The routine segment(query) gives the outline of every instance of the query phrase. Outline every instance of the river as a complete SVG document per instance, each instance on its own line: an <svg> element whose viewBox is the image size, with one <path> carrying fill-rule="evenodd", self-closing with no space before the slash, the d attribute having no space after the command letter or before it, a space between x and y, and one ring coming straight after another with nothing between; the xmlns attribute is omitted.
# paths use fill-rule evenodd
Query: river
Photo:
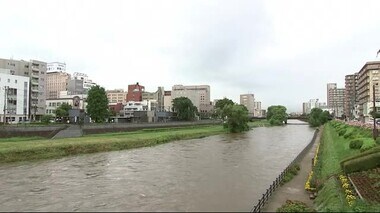
<svg viewBox="0 0 380 213"><path fill-rule="evenodd" d="M219 135L198 139L177 141L152 147L147 147L135 149L82 155L58 159L33 162L19 162L0 166L0 211L7 211L235 211L249 211L272 182L311 140L314 130L306 125L289 125L281 127L259 127L245 133Z"/></svg>

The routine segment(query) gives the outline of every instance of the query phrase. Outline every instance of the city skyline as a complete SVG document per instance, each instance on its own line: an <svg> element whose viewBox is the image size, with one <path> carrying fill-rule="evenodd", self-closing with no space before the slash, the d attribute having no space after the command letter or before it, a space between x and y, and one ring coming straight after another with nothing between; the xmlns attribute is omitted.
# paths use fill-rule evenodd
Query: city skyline
<svg viewBox="0 0 380 213"><path fill-rule="evenodd" d="M264 110L271 105L284 104L290 112L302 112L302 103L312 98L317 98L325 102L326 98L325 84L331 82L336 82L339 87L344 87L344 76L357 72L368 61L374 60L379 47L380 30L376 28L380 20L376 12L380 9L380 1L322 1L314 2L292 1L104 1L41 1L36 2L20 1L16 2L3 0L1 3L7 10L0 14L2 40L0 40L0 58L13 58L17 60L38 60L48 62L60 61L67 64L67 73L77 72L86 73L95 82L107 89L127 88L128 84L139 82L146 87L146 91L155 91L159 85L170 91L175 84L190 85L211 85L211 100L226 97L238 103L240 94L252 93L262 102Z"/></svg>

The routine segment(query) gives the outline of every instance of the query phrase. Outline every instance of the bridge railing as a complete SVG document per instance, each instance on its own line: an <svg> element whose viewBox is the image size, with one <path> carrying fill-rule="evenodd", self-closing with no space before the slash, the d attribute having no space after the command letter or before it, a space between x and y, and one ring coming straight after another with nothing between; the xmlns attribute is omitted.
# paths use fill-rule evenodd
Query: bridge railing
<svg viewBox="0 0 380 213"><path fill-rule="evenodd" d="M319 131L319 129L317 129L314 133L312 140L309 143L297 156L280 174L272 183L266 190L266 191L258 201L258 202L251 210L251 212L260 212L274 192L280 185L285 176L289 171L291 167L297 163L300 159L302 159L307 152L312 146L314 143L316 138Z"/></svg>

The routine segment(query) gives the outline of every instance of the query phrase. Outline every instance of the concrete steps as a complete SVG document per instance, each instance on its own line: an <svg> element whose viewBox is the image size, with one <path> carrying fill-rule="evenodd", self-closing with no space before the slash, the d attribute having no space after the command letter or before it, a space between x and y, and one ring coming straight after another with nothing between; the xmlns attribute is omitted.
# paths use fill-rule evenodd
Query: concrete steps
<svg viewBox="0 0 380 213"><path fill-rule="evenodd" d="M81 127L78 125L70 125L69 127L60 131L55 135L51 138L53 139L64 138L81 137L83 134Z"/></svg>

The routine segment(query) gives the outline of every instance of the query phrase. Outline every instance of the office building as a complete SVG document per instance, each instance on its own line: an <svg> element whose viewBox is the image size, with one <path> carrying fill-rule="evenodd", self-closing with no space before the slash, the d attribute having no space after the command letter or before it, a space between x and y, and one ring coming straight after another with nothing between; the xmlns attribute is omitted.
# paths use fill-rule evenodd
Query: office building
<svg viewBox="0 0 380 213"><path fill-rule="evenodd" d="M172 101L176 98L182 97L186 97L190 99L192 101L193 105L197 107L198 111L202 114L209 114L212 110L213 108L210 102L210 86L208 85L194 85L188 86L178 85L174 85L172 88L171 95Z"/></svg>
<svg viewBox="0 0 380 213"><path fill-rule="evenodd" d="M121 103L125 104L126 102L127 96L127 92L122 89L117 89L113 90L107 90L106 92L109 103Z"/></svg>
<svg viewBox="0 0 380 213"><path fill-rule="evenodd" d="M255 108L255 103L254 94L241 94L240 97L240 104L244 105L248 110L248 111L251 116L254 116Z"/></svg>
<svg viewBox="0 0 380 213"><path fill-rule="evenodd" d="M344 105L345 89L343 88L337 88L337 84L335 83L328 83L327 86L327 107L332 109L333 113L335 117L342 117L344 114Z"/></svg>
<svg viewBox="0 0 380 213"><path fill-rule="evenodd" d="M70 74L67 73L63 71L50 71L52 72L47 72L46 79L46 93L47 99L57 99L59 95L60 91L67 91L68 83L70 79Z"/></svg>
<svg viewBox="0 0 380 213"><path fill-rule="evenodd" d="M3 69L9 70L10 75L29 77L29 88L30 86L29 95L29 107L28 111L29 119L32 119L33 114L33 120L39 120L41 116L45 114L46 100L46 79L47 63L42 61L34 60L26 61L22 60L4 59L0 59L0 68Z"/></svg>
<svg viewBox="0 0 380 213"><path fill-rule="evenodd" d="M145 87L141 85L140 86L138 82L136 84L128 85L128 91L127 98L127 102L132 101L133 101L137 102L142 101L142 94L145 90Z"/></svg>
<svg viewBox="0 0 380 213"><path fill-rule="evenodd" d="M30 78L28 77L16 75L11 75L10 69L0 69L0 107L2 116L1 117L1 123L17 123L24 122L28 120L29 112L29 88Z"/></svg>

